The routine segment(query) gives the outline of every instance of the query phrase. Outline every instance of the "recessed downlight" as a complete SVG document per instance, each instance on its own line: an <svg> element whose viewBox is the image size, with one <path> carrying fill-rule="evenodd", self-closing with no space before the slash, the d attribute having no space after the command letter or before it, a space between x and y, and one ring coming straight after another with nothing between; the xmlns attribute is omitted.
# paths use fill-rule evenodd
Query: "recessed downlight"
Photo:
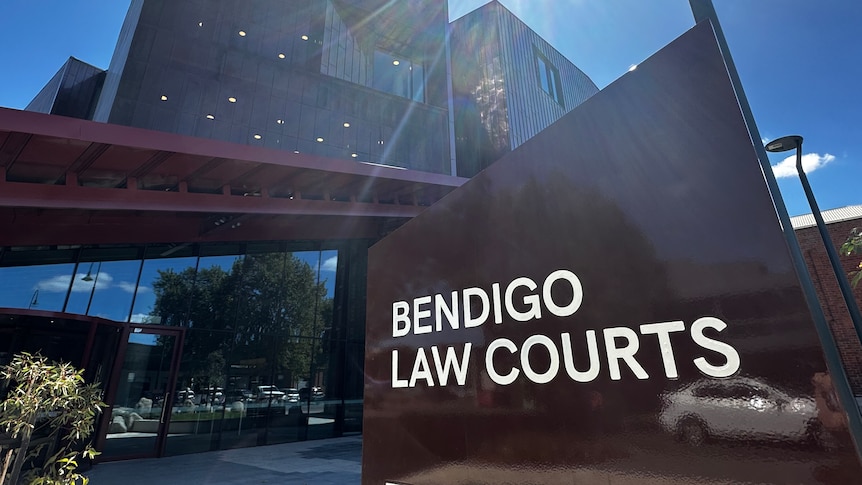
<svg viewBox="0 0 862 485"><path fill-rule="evenodd" d="M358 154L356 153L352 153L351 156L353 158L357 158L358 156Z"/></svg>
<svg viewBox="0 0 862 485"><path fill-rule="evenodd" d="M198 26L201 27L203 27L203 23L201 20L199 23L198 21Z"/></svg>
<svg viewBox="0 0 862 485"><path fill-rule="evenodd" d="M254 139L259 140L263 137L259 134L254 134L253 137Z"/></svg>
<svg viewBox="0 0 862 485"><path fill-rule="evenodd" d="M283 53L278 53L278 55L277 55L279 59L285 59L286 55Z"/></svg>
<svg viewBox="0 0 862 485"><path fill-rule="evenodd" d="M165 95L161 95L160 97L161 101L167 101L168 99L169 98Z"/></svg>
<svg viewBox="0 0 862 485"><path fill-rule="evenodd" d="M208 114L207 113L206 118L210 120L214 120L215 118L213 114Z"/></svg>
<svg viewBox="0 0 862 485"><path fill-rule="evenodd" d="M302 35L301 38L304 41L308 41L309 39L310 38L306 35Z"/></svg>
<svg viewBox="0 0 862 485"><path fill-rule="evenodd" d="M278 124L284 124L284 120L282 119L277 119L276 122Z"/></svg>
<svg viewBox="0 0 862 485"><path fill-rule="evenodd" d="M233 97L229 97L228 100L231 103L235 103L237 102L237 98Z"/></svg>
<svg viewBox="0 0 862 485"><path fill-rule="evenodd" d="M400 65L400 61L396 59L392 61L392 63L395 67L396 66Z"/></svg>
<svg viewBox="0 0 862 485"><path fill-rule="evenodd" d="M348 128L351 126L349 122L344 122L343 125L343 127Z"/></svg>
<svg viewBox="0 0 862 485"><path fill-rule="evenodd" d="M244 37L248 34L243 30L241 30L238 32L239 36Z"/></svg>
<svg viewBox="0 0 862 485"><path fill-rule="evenodd" d="M323 142L324 140L324 138L322 137L317 137L316 140L318 142Z"/></svg>

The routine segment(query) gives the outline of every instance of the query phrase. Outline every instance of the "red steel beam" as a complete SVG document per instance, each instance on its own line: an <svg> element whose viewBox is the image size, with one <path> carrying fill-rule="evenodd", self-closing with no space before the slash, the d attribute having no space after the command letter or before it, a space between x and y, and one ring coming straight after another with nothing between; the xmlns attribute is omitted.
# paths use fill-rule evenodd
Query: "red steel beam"
<svg viewBox="0 0 862 485"><path fill-rule="evenodd" d="M346 202L319 200L296 200L268 197L247 197L216 194L209 194L85 187L70 185L61 186L12 182L1 182L0 187L0 207L19 207L55 209L121 210L146 211L299 215L408 218L416 216L422 211L422 207L354 202Z"/></svg>

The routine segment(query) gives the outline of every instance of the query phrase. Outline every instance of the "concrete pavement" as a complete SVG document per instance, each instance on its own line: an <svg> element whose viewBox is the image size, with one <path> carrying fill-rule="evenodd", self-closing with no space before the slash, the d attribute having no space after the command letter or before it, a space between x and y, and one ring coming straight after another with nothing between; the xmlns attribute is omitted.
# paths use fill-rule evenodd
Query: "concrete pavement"
<svg viewBox="0 0 862 485"><path fill-rule="evenodd" d="M91 485L151 485L157 483L163 485L184 485L199 484L216 485L239 484L322 485L360 485L362 436L350 437L227 450L154 459L142 459L98 464L86 474L90 479Z"/></svg>

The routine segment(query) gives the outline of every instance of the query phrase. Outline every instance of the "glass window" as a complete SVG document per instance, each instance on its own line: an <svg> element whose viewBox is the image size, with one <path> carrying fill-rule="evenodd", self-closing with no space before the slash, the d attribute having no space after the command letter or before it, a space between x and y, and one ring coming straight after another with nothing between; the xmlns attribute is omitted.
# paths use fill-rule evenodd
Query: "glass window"
<svg viewBox="0 0 862 485"><path fill-rule="evenodd" d="M184 325L189 307L188 297L191 293L195 281L197 257L179 257L177 258L153 259L145 260L141 273L140 283L138 286L131 318L132 323L149 323L179 326Z"/></svg>
<svg viewBox="0 0 862 485"><path fill-rule="evenodd" d="M421 64L400 56L379 50L374 52L374 61L372 85L375 89L424 103L424 70Z"/></svg>
<svg viewBox="0 0 862 485"><path fill-rule="evenodd" d="M36 310L61 311L69 288L70 281L75 264L69 263L37 266L21 266L0 268L0 307L17 308L27 308Z"/></svg>
<svg viewBox="0 0 862 485"><path fill-rule="evenodd" d="M170 425L165 454L171 455L207 451L211 449L214 438L220 431L236 433L245 412L243 404L233 393L228 403L225 390L228 357L234 336L228 332L212 332L191 329L186 331L180 369L174 394L174 411L170 419Z"/></svg>
<svg viewBox="0 0 862 485"><path fill-rule="evenodd" d="M269 339L274 348L273 359L273 373L270 382L280 391L274 392L276 398L267 401L267 432L266 443L270 444L296 441L306 438L306 425L309 415L306 403L302 398L300 387L305 381L304 377L308 371L309 356L302 354L303 349L308 346L299 345L292 338L279 337Z"/></svg>
<svg viewBox="0 0 862 485"><path fill-rule="evenodd" d="M228 329L234 327L238 304L236 290L242 283L242 275L243 257L234 255L201 257L199 263L190 305L188 326L197 329Z"/></svg>
<svg viewBox="0 0 862 485"><path fill-rule="evenodd" d="M549 95L559 104L563 104L561 85L559 72L546 57L536 50L534 50L537 70L537 79L542 90Z"/></svg>
<svg viewBox="0 0 862 485"><path fill-rule="evenodd" d="M90 295L86 314L121 322L128 321L141 265L141 260L104 262L98 264L99 270L93 277L94 281L90 288Z"/></svg>

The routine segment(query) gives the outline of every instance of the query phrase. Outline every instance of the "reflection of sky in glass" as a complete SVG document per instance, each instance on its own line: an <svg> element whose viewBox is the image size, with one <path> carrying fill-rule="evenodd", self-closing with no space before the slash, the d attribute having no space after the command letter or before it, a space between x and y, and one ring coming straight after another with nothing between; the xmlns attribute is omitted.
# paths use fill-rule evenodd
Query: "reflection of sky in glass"
<svg viewBox="0 0 862 485"><path fill-rule="evenodd" d="M53 265L0 268L0 307L23 308L28 308L38 289L37 305L31 308L39 310L60 311L62 308L74 264ZM53 284L45 284L49 281Z"/></svg>
<svg viewBox="0 0 862 485"><path fill-rule="evenodd" d="M318 265L320 265L320 272L318 276L318 281L323 283L326 289L326 296L331 299L334 295L335 277L338 250L297 252L291 253L299 260L307 263L315 273L318 271Z"/></svg>
<svg viewBox="0 0 862 485"><path fill-rule="evenodd" d="M194 268L198 259L194 257L145 260L142 269L140 260L86 263L80 263L73 279L74 263L0 268L0 307L23 308L50 311L62 311L71 280L73 284L66 309L66 313L85 314L89 304L91 315L117 321L128 321L133 298L132 322L145 322L155 303L154 282L159 278L159 271L172 271L178 274L188 268ZM309 265L316 274L319 269L318 280L325 286L327 298L332 298L334 294L338 250L322 251L304 251L290 253L296 258ZM243 256L236 255L204 257L200 259L200 270L215 266L230 272L235 261ZM135 293L139 270L140 274L140 285ZM89 273L92 281L83 281ZM30 306L36 295L36 306Z"/></svg>
<svg viewBox="0 0 862 485"><path fill-rule="evenodd" d="M131 333L129 336L129 343L133 343L150 346L156 346L157 342L159 336L155 334Z"/></svg>
<svg viewBox="0 0 862 485"><path fill-rule="evenodd" d="M136 297L131 321L140 323L147 321L146 319L152 310L155 302L155 294L153 290L153 283L158 279L159 271L172 271L179 274L189 267L194 268L196 264L197 258L193 257L185 257L183 258L153 259L145 261L141 273L140 284L142 288L146 288L150 291L143 290L139 290Z"/></svg>

